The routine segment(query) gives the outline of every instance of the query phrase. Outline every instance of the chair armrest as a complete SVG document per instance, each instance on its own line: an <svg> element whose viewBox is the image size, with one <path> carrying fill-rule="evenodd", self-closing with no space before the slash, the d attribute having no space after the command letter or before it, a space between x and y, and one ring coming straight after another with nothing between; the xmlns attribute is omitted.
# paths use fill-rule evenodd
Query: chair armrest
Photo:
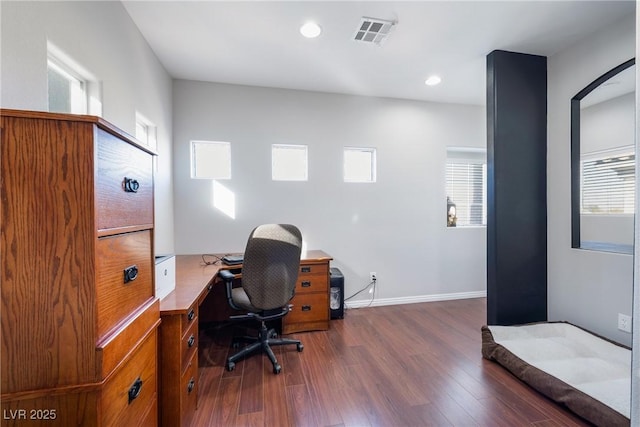
<svg viewBox="0 0 640 427"><path fill-rule="evenodd" d="M233 300L232 295L233 282L235 278L235 274L234 274L229 270L218 270L218 276L225 282L226 294L227 300L230 307L236 310L243 310L235 304Z"/></svg>
<svg viewBox="0 0 640 427"><path fill-rule="evenodd" d="M218 274L220 278L226 282L233 281L234 277L235 279L235 274L234 274L229 270L228 270L222 269L224 270L219 270Z"/></svg>

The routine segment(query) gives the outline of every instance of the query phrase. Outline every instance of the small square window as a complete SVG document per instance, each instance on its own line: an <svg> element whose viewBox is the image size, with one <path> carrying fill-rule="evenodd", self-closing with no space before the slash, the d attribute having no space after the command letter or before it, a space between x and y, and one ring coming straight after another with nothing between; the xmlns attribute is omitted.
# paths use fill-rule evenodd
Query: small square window
<svg viewBox="0 0 640 427"><path fill-rule="evenodd" d="M361 183L371 183L376 181L376 148L344 147L344 182Z"/></svg>
<svg viewBox="0 0 640 427"><path fill-rule="evenodd" d="M51 59L47 61L48 73L48 95L49 111L54 112L81 114L87 114L87 108L85 86L85 82L74 75L73 71L61 64Z"/></svg>
<svg viewBox="0 0 640 427"><path fill-rule="evenodd" d="M48 111L64 113L102 115L102 86L95 76L59 48L47 41L47 73L48 95Z"/></svg>
<svg viewBox="0 0 640 427"><path fill-rule="evenodd" d="M156 139L157 131L157 127L150 121L140 114L136 112L136 124L135 135L138 140L151 148L156 149L157 143Z"/></svg>
<svg viewBox="0 0 640 427"><path fill-rule="evenodd" d="M191 178L198 179L231 179L231 151L229 142L209 141L191 141Z"/></svg>
<svg viewBox="0 0 640 427"><path fill-rule="evenodd" d="M308 181L307 151L307 146L303 145L288 145L274 144L272 147L272 180L277 181Z"/></svg>

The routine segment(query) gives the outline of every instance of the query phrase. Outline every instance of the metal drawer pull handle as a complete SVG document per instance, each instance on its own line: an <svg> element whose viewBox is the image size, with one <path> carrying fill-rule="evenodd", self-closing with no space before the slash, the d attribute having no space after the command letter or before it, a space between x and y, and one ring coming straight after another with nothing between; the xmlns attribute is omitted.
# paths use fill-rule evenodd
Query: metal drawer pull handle
<svg viewBox="0 0 640 427"><path fill-rule="evenodd" d="M301 281L301 286L304 287L309 287L311 286L311 282L309 281L303 281L302 283Z"/></svg>
<svg viewBox="0 0 640 427"><path fill-rule="evenodd" d="M139 396L143 382L140 377L138 377L130 388L128 392L128 402L129 404Z"/></svg>
<svg viewBox="0 0 640 427"><path fill-rule="evenodd" d="M132 178L124 177L123 184L123 188L125 192L137 193L138 190L140 185L138 181Z"/></svg>
<svg viewBox="0 0 640 427"><path fill-rule="evenodd" d="M187 388L187 392L190 394L193 390L195 386L195 381L193 377L192 377L189 382Z"/></svg>
<svg viewBox="0 0 640 427"><path fill-rule="evenodd" d="M187 344L188 344L188 348L190 348L194 345L195 341L195 338L193 334L189 337Z"/></svg>
<svg viewBox="0 0 640 427"><path fill-rule="evenodd" d="M305 311L309 311L311 310L311 306L309 305L303 305L301 308L303 312Z"/></svg>
<svg viewBox="0 0 640 427"><path fill-rule="evenodd" d="M124 269L124 282L125 284L133 281L137 279L138 275L138 269L136 265L134 265Z"/></svg>
<svg viewBox="0 0 640 427"><path fill-rule="evenodd" d="M192 321L193 320L195 316L195 312L194 309L192 309L188 312L187 319L188 317L188 321Z"/></svg>
<svg viewBox="0 0 640 427"><path fill-rule="evenodd" d="M310 273L311 271L311 267L305 266L307 267L301 267L301 272L304 273Z"/></svg>

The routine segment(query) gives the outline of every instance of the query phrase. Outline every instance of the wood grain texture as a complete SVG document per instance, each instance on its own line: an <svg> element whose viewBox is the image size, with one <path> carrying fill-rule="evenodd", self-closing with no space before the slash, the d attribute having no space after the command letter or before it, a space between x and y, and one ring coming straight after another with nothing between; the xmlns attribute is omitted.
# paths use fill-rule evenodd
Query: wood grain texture
<svg viewBox="0 0 640 427"><path fill-rule="evenodd" d="M197 407L198 383L198 367L197 348L195 353L193 353L188 361L186 369L181 378L180 399L180 404L183 409L181 415L181 425L186 426L190 426Z"/></svg>
<svg viewBox="0 0 640 427"><path fill-rule="evenodd" d="M325 330L329 328L330 313L329 302L329 260L309 260L301 259L301 263L293 299L290 302L292 309L290 313L282 319L282 333L287 334L299 332L318 330Z"/></svg>
<svg viewBox="0 0 640 427"><path fill-rule="evenodd" d="M109 426L118 426L135 425L141 415L157 396L157 330L153 329L140 346L121 369L107 381L102 392L102 425ZM128 392L137 379L141 379L142 383L138 396L130 401Z"/></svg>
<svg viewBox="0 0 640 427"><path fill-rule="evenodd" d="M146 230L133 233L127 233L98 239L96 250L96 293L98 339L103 337L130 314L147 301L153 298L155 290L153 279L154 269L152 253L151 230ZM135 265L138 270L137 278L127 283L124 282L124 269Z"/></svg>
<svg viewBox="0 0 640 427"><path fill-rule="evenodd" d="M93 324L83 319L95 319L95 299L92 286L94 274L93 177L92 167L93 147L90 142L93 129L92 124L19 119L3 116L1 134L1 190L2 213L0 247L2 258L1 288L2 300L2 346L1 351L2 393L6 393L95 381L95 334Z"/></svg>
<svg viewBox="0 0 640 427"><path fill-rule="evenodd" d="M107 132L99 129L96 136L97 140L96 205L98 230L126 228L137 226L152 228L154 219L153 200L153 160L151 155ZM125 177L135 179L139 185L137 192L124 192L123 182Z"/></svg>
<svg viewBox="0 0 640 427"><path fill-rule="evenodd" d="M159 354L160 366L160 381L161 385L159 398L160 410L160 426L168 426L189 425L189 420L193 418L197 404L199 386L198 369L198 308L195 304L183 314L163 313L160 331L160 346L162 350ZM194 335L194 345L189 348L188 343L190 335ZM189 392L189 384L193 380L192 390ZM193 308L193 317L188 315Z"/></svg>
<svg viewBox="0 0 640 427"><path fill-rule="evenodd" d="M474 299L367 308L347 310L344 319L332 320L330 330L291 335L303 342L305 349L299 354L294 348L278 347L275 352L282 366L282 373L274 375L266 358L257 355L238 363L233 373L224 370L225 358L236 350L229 347L235 328L211 326L200 330L200 389L199 404L193 424L201 427L226 426L452 426L587 426L591 425L518 380L500 366L482 358L480 329L486 320L486 298Z"/></svg>
<svg viewBox="0 0 640 427"><path fill-rule="evenodd" d="M122 144L150 159L151 153L137 146L131 138L97 117L57 114L0 109L0 204L1 358L1 425L93 426L128 425L134 421L140 425L157 425L157 330L159 323L159 304L153 294L153 220L152 203L144 209L150 210L151 222L145 225L143 244L124 245L98 253L98 235L96 215L96 134L107 132L115 145ZM147 289L143 298L129 298L129 294L113 292L107 272L114 261L127 265L147 263L141 276L146 276ZM118 403L138 376L144 379L143 393L123 411L112 406ZM142 229L141 225L123 224L123 230ZM103 235L116 235L119 230L103 230ZM96 257L105 262L97 266ZM121 283L124 273L121 269L119 275ZM147 336L147 344L141 344Z"/></svg>

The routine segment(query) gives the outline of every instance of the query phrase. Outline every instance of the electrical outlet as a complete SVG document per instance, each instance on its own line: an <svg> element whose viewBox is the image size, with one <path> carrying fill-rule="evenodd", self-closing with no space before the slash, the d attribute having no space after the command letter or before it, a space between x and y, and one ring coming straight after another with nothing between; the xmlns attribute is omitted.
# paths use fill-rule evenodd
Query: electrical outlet
<svg viewBox="0 0 640 427"><path fill-rule="evenodd" d="M632 317L630 316L619 313L618 316L618 329L625 332L631 333L632 331Z"/></svg>
<svg viewBox="0 0 640 427"><path fill-rule="evenodd" d="M376 272L370 272L370 282L376 282L377 280L377 276Z"/></svg>

